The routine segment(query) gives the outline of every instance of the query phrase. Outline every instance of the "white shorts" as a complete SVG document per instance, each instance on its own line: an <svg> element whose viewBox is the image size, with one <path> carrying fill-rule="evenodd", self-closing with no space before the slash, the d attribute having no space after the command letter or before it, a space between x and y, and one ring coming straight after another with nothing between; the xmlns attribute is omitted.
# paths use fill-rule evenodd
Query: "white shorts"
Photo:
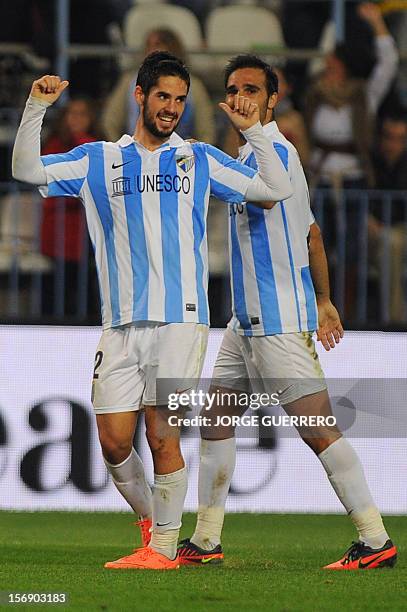
<svg viewBox="0 0 407 612"><path fill-rule="evenodd" d="M99 414L140 410L141 405L166 405L168 401L168 393L187 390L198 383L202 369L207 345L208 329L206 325L194 323L176 323L164 324L156 322L143 322L103 331L96 353L92 392L92 401L95 413Z"/></svg>
<svg viewBox="0 0 407 612"><path fill-rule="evenodd" d="M237 334L227 327L215 364L212 384L221 387L242 391L247 393L251 391L264 392L270 395L278 393L280 404L285 405L303 397L326 389L326 383L312 337L312 332L279 334L268 336L245 337Z"/></svg>

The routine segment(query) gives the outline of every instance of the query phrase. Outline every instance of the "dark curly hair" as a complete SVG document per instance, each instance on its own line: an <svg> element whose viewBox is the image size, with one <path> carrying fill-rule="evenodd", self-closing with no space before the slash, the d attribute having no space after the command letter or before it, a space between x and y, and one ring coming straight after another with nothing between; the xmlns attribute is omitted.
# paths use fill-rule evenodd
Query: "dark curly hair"
<svg viewBox="0 0 407 612"><path fill-rule="evenodd" d="M155 51L147 56L142 63L138 72L136 85L140 86L144 94L148 95L149 91L157 84L158 80L161 76L177 76L187 84L187 88L189 91L190 83L190 77L188 69L180 59L173 55L165 51Z"/></svg>

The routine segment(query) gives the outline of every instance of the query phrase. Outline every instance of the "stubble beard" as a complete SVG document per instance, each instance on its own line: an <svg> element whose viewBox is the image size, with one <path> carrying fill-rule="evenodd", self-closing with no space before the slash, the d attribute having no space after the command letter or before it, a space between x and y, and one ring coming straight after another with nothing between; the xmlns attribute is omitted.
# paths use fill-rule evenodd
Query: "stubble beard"
<svg viewBox="0 0 407 612"><path fill-rule="evenodd" d="M172 134L175 130L178 125L178 121L175 125L174 128L169 131L163 131L158 128L154 121L153 117L148 111L147 107L144 105L143 112L143 119L144 127L155 137L164 141L168 139Z"/></svg>

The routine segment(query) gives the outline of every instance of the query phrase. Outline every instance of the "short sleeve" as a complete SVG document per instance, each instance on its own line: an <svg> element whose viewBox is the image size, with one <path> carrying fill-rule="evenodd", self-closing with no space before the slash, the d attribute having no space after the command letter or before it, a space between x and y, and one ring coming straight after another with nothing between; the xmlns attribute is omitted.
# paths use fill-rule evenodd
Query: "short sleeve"
<svg viewBox="0 0 407 612"><path fill-rule="evenodd" d="M209 165L210 183L210 190L212 195L228 203L240 203L245 201L245 196L250 182L256 174L255 170L244 165L211 145L206 145L206 151Z"/></svg>
<svg viewBox="0 0 407 612"><path fill-rule="evenodd" d="M78 197L85 179L87 175L89 166L88 153L86 145L81 145L68 152L59 154L53 154L41 156L41 161L45 169L47 180L47 186L42 186L38 188L43 197L56 197L63 196Z"/></svg>

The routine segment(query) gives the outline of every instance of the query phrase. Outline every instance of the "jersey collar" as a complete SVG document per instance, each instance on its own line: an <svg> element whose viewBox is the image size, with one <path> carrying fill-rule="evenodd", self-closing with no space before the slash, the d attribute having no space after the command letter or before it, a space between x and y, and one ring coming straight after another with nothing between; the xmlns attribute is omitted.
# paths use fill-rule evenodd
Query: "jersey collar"
<svg viewBox="0 0 407 612"><path fill-rule="evenodd" d="M174 147L178 147L184 145L185 141L175 132L173 132L168 140L160 146L157 150ZM128 146L132 144L137 144L137 146L142 146L133 139L133 137L125 133L117 142L118 145L123 148Z"/></svg>

